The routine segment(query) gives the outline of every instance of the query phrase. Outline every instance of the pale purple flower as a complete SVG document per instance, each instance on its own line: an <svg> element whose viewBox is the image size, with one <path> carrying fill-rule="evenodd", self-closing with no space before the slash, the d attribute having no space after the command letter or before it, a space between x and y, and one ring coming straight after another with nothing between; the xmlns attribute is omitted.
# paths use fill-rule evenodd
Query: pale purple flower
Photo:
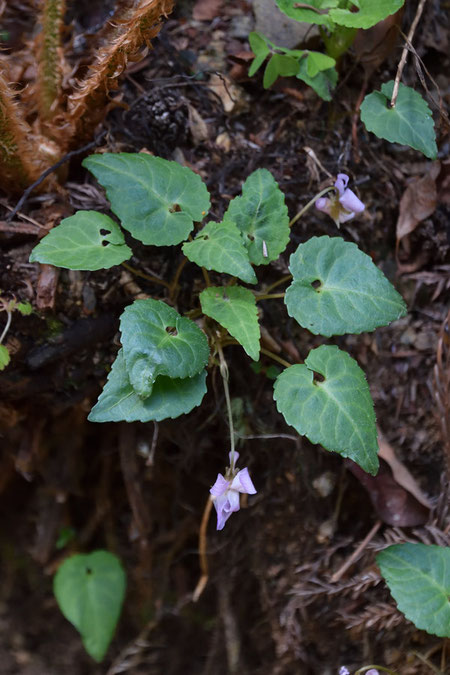
<svg viewBox="0 0 450 675"><path fill-rule="evenodd" d="M334 195L327 197L322 197L316 200L315 205L317 209L330 215L333 219L338 227L343 223L353 218L355 215L364 211L365 206L357 196L347 186L349 178L346 174L338 174L334 186L336 191Z"/></svg>
<svg viewBox="0 0 450 675"><path fill-rule="evenodd" d="M225 476L220 473L218 475L216 481L210 490L217 514L217 530L222 530L226 522L233 512L239 511L240 505L240 493L255 494L256 490L251 479L247 467L238 471L233 465L227 469ZM234 452L234 461L237 461L240 453ZM230 462L232 461L230 452Z"/></svg>

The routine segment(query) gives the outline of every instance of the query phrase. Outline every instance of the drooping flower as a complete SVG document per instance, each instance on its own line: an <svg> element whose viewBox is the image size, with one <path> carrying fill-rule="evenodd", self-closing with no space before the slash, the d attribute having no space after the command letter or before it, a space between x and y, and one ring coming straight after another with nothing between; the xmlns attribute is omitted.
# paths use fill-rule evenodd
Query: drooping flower
<svg viewBox="0 0 450 675"><path fill-rule="evenodd" d="M338 174L334 185L335 189L334 195L326 197L322 197L316 200L315 205L317 209L328 214L335 222L338 227L343 223L355 217L355 215L364 211L365 206L357 196L347 186L349 178L346 174Z"/></svg>
<svg viewBox="0 0 450 675"><path fill-rule="evenodd" d="M224 477L220 472L218 475L216 481L210 490L211 495L213 495L213 501L217 514L217 530L222 530L226 522L232 513L240 510L240 493L253 494L257 492L250 477L247 466L239 471L233 465L227 469ZM234 452L234 461L237 461L240 453ZM230 462L232 461L230 452Z"/></svg>

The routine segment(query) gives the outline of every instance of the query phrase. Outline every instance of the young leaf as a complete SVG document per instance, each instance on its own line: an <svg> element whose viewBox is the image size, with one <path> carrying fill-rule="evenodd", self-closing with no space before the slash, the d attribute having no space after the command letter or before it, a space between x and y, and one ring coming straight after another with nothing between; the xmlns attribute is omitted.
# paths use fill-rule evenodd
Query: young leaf
<svg viewBox="0 0 450 675"><path fill-rule="evenodd" d="M119 227L110 217L95 211L78 211L73 216L63 219L60 224L51 230L32 251L29 260L74 270L92 270L105 269L121 263L132 256L132 251L125 243L124 236Z"/></svg>
<svg viewBox="0 0 450 675"><path fill-rule="evenodd" d="M122 225L137 239L148 245L175 245L186 239L193 227L193 222L202 220L210 205L209 195L206 187L199 176L190 169L182 166L175 162L141 153L95 154L83 160L83 165L90 170L105 189L113 212L120 218Z"/></svg>
<svg viewBox="0 0 450 675"><path fill-rule="evenodd" d="M91 657L98 662L102 662L111 641L118 621L125 592L126 582L125 573L118 558L109 552L100 550L86 555L80 554L74 555L64 561L59 568L54 579L54 593L61 611L67 620L71 622L81 635L84 647Z"/></svg>
<svg viewBox="0 0 450 675"><path fill-rule="evenodd" d="M249 260L249 255L240 232L236 225L229 220L225 220L221 223L209 222L196 236L194 241L184 243L182 247L183 252L189 260L206 269L229 274L251 284L257 283L257 278Z"/></svg>
<svg viewBox="0 0 450 675"><path fill-rule="evenodd" d="M324 101L330 101L332 97L331 95L332 91L336 85L338 78L337 70L334 67L324 71L318 72L316 76L312 78L308 74L307 62L304 58L300 62L299 70L296 77L310 86Z"/></svg>
<svg viewBox="0 0 450 675"><path fill-rule="evenodd" d="M10 362L10 354L6 346L0 344L0 371L5 369L6 367Z"/></svg>
<svg viewBox="0 0 450 675"><path fill-rule="evenodd" d="M392 96L394 81L382 84L381 91L372 92L364 98L360 110L361 118L367 129L379 137L394 143L407 145L421 152L430 159L435 159L437 155L437 150L433 120L428 105L419 93L407 86L400 84L396 103L394 108L390 107L389 103Z"/></svg>
<svg viewBox="0 0 450 675"><path fill-rule="evenodd" d="M329 18L337 24L349 27L367 29L375 25L390 15L398 11L404 4L404 0L375 0L358 0L358 6L359 8L357 12L353 12L350 7L346 9L340 8L334 8L329 10Z"/></svg>
<svg viewBox="0 0 450 675"><path fill-rule="evenodd" d="M398 609L418 628L441 637L450 637L450 547L444 547L433 545L407 543L390 546L379 553L376 557L381 573L398 605Z"/></svg>
<svg viewBox="0 0 450 675"><path fill-rule="evenodd" d="M288 55L275 53L271 57L267 65L264 73L263 84L264 88L267 89L274 83L279 76L283 77L295 75L297 74L299 67L298 60Z"/></svg>
<svg viewBox="0 0 450 675"><path fill-rule="evenodd" d="M330 30L333 30L333 24L326 10L338 6L340 0L307 0L303 3L298 3L293 0L276 0L276 4L283 13L292 18L300 22L305 22L324 26ZM301 7L296 7L296 5L301 5ZM306 8L310 5L311 9Z"/></svg>
<svg viewBox="0 0 450 675"><path fill-rule="evenodd" d="M377 434L372 400L365 376L355 360L336 346L327 346L323 345L310 352L303 365L293 365L282 372L275 382L274 395L278 410L282 413L287 423L295 428L299 434L304 435L313 443L352 459L365 471L375 475L378 469L377 446ZM318 373L325 379L321 381L315 380L314 373Z"/></svg>
<svg viewBox="0 0 450 675"><path fill-rule="evenodd" d="M335 59L320 52L308 51L307 60L307 73L309 77L314 78L319 72L328 70L332 68L336 65Z"/></svg>
<svg viewBox="0 0 450 675"><path fill-rule="evenodd" d="M136 393L143 398L150 396L154 382L160 374L172 378L189 378L201 372L208 362L209 350L206 336L192 320L182 317L164 302L151 299L137 300L122 313L120 321L120 328L122 335L123 352L129 379Z"/></svg>
<svg viewBox="0 0 450 675"><path fill-rule="evenodd" d="M407 310L403 299L369 257L354 244L337 237L320 236L312 238L300 245L290 258L290 270L293 276L293 281L286 291L285 300L288 312L301 325L312 333L327 336L349 333L359 334L364 331L371 331L405 315Z"/></svg>
<svg viewBox="0 0 450 675"><path fill-rule="evenodd" d="M252 63L249 69L248 74L250 78L255 74L262 64L270 52L270 49L267 44L265 40L263 35L257 32L251 32L249 35L249 40L250 46L252 50L255 55L255 58Z"/></svg>
<svg viewBox="0 0 450 675"><path fill-rule="evenodd" d="M96 404L92 409L88 417L89 421L98 423L124 421L129 422L140 421L138 422L159 421L169 418L175 418L187 413L200 404L206 392L206 370L191 378L179 379L173 379L163 376L158 377L153 386L151 395L144 400L134 390L129 380L122 349L120 350L114 362L103 390Z"/></svg>
<svg viewBox="0 0 450 675"><path fill-rule="evenodd" d="M255 296L250 290L237 286L225 287L210 287L200 292L200 300L203 313L220 323L241 344L248 355L255 361L259 361L260 341L260 331Z"/></svg>
<svg viewBox="0 0 450 675"><path fill-rule="evenodd" d="M287 246L289 239L289 219L284 196L270 172L265 169L258 169L247 178L242 187L242 196L234 198L230 203L224 219L234 222L243 234L244 243L248 250L250 262L257 265L266 264L276 259Z"/></svg>
<svg viewBox="0 0 450 675"><path fill-rule="evenodd" d="M28 302L18 302L15 308L19 311L22 316L30 316L33 310L32 305Z"/></svg>

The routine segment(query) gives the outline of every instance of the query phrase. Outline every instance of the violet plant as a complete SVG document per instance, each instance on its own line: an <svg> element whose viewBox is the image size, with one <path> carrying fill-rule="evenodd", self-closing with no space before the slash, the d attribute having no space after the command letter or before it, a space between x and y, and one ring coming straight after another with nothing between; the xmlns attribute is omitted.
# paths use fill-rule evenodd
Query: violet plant
<svg viewBox="0 0 450 675"><path fill-rule="evenodd" d="M374 407L364 372L350 355L336 346L324 344L310 351L303 363L292 364L261 347L257 302L283 299L288 315L309 333L326 337L374 330L405 315L405 302L367 254L341 237L315 236L300 244L290 257L290 275L256 291L250 288L258 283L255 270L277 260L289 244L291 227L313 205L333 218L338 226L363 212L364 204L348 186L348 176L339 173L334 183L320 192L290 221L283 194L270 172L259 168L244 181L241 195L231 200L221 222L208 221L201 227L211 204L207 188L196 173L174 162L144 154L108 153L89 156L83 163L105 188L112 212L121 223L97 211L79 211L51 230L33 250L29 260L76 270L99 270L123 264L133 256L122 230L148 246L182 245L184 259L170 280L153 279L165 287L166 298L137 299L125 309L120 318L121 346L100 395L88 418L91 422L156 421L182 416L201 404L206 391L207 367L220 367L230 434L229 465L224 474L219 473L210 491L217 516L217 529L221 531L232 514L240 509L240 494L254 495L257 491L246 466L238 469L228 371L224 351L229 344L240 344L253 364L258 365L261 353L285 367L274 382L274 400L285 421L309 440L358 463L366 471L375 475L378 469L378 449ZM92 562L75 555L63 564L54 590L62 611L79 630L87 650L98 660L102 660L113 634L123 596L124 581L118 563L98 551L96 575L86 574ZM450 571L450 548L425 546L419 551L406 544L388 548L378 555L380 568L402 610L418 626L442 636L450 634L450 577L442 578L442 569ZM198 297L199 304L182 317L175 308L180 275L187 261L201 266L205 284ZM112 621L94 623L88 620L104 592L108 595ZM403 585L404 571L415 569L415 584ZM422 613L428 597L433 597L432 615ZM79 584L83 589L83 621L79 613ZM114 585L119 578L122 590L119 598L114 597ZM289 281L286 292L271 292ZM217 273L212 281L209 272Z"/></svg>

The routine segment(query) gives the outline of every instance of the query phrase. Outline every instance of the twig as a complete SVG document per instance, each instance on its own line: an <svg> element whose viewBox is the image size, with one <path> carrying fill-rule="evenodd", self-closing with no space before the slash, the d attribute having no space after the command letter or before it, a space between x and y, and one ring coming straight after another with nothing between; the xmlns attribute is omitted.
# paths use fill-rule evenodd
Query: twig
<svg viewBox="0 0 450 675"><path fill-rule="evenodd" d="M395 107L399 89L399 86L403 71L406 62L409 49L408 44L412 42L413 37L420 18L423 11L426 0L420 0L414 19L407 37L407 43L403 49L400 61L398 66L393 89L390 105L391 109Z"/></svg>
<svg viewBox="0 0 450 675"><path fill-rule="evenodd" d="M199 558L201 574L200 578L193 593L192 598L193 602L197 602L203 592L209 578L208 567L208 562L206 553L207 545L207 527L213 503L211 497L209 496L204 510L199 532Z"/></svg>
<svg viewBox="0 0 450 675"><path fill-rule="evenodd" d="M331 578L331 583L335 583L340 580L343 575L347 570L358 558L367 545L372 539L382 524L382 520L377 520L373 527L351 555L346 561Z"/></svg>
<svg viewBox="0 0 450 675"><path fill-rule="evenodd" d="M101 140L103 139L107 132L105 129L95 140L76 150L71 151L65 155L53 165L44 171L39 178L26 189L19 201L6 219L6 222L10 222L23 206L31 193L38 186L53 172L70 159L75 156L85 152L90 149L98 145Z"/></svg>

